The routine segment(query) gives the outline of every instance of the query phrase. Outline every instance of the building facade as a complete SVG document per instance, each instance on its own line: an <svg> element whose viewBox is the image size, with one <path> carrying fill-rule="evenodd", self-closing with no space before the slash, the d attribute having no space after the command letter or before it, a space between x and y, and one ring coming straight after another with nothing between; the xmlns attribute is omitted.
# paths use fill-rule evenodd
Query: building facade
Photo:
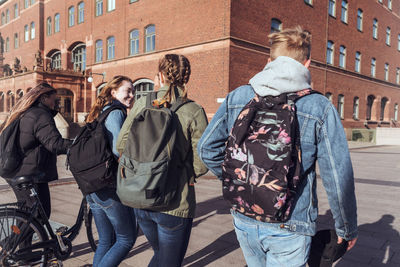
<svg viewBox="0 0 400 267"><path fill-rule="evenodd" d="M153 89L153 79L157 71L158 60L166 53L182 53L188 57L192 66L192 75L188 85L190 97L205 107L210 119L227 93L242 84L247 84L249 79L264 67L269 55L268 33L299 25L312 33L312 64L310 68L313 81L313 88L328 97L337 108L346 129L360 129L380 127L398 127L398 112L400 100L400 1L382 0L361 1L329 0L318 1L314 0L255 1L239 0L191 0L187 1L171 0L159 1L135 0L4 0L0 2L1 25L0 88L0 121L22 95L40 81L47 81L59 90L61 113L69 122L81 122L95 99L98 85L118 74L129 76L134 80L137 99Z"/></svg>

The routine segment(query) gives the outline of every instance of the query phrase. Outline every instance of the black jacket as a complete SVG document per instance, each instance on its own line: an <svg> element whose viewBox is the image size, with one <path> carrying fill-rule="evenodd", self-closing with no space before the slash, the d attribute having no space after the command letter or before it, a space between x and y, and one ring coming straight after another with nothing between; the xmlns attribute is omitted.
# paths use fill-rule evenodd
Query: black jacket
<svg viewBox="0 0 400 267"><path fill-rule="evenodd" d="M58 179L57 167L56 166L57 155L66 153L68 148L72 144L72 140L63 139L55 124L54 117L57 113L40 103L33 106L22 115L20 123L20 137L19 139L21 148L25 156L23 160L20 168L14 177L31 175L35 177L33 181L37 183L46 182Z"/></svg>

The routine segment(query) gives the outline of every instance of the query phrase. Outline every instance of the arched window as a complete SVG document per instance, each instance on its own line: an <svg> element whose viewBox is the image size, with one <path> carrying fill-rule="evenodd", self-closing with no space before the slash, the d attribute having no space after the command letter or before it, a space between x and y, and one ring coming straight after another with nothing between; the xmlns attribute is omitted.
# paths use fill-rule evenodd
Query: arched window
<svg viewBox="0 0 400 267"><path fill-rule="evenodd" d="M333 65L333 61L334 57L333 59L334 51L334 43L332 41L328 41L327 46L327 57L326 61L328 65L329 64Z"/></svg>
<svg viewBox="0 0 400 267"><path fill-rule="evenodd" d="M341 119L344 119L344 95L340 94L339 93L338 99L337 110L339 115Z"/></svg>
<svg viewBox="0 0 400 267"><path fill-rule="evenodd" d="M16 98L17 102L21 97L22 99L23 94L24 94L22 89L18 89L16 93L17 97L16 96L17 100Z"/></svg>
<svg viewBox="0 0 400 267"><path fill-rule="evenodd" d="M5 52L9 52L10 48L10 44L9 37L6 38L5 47Z"/></svg>
<svg viewBox="0 0 400 267"><path fill-rule="evenodd" d="M150 25L145 28L145 39L146 45L145 43L146 52L154 51L155 49L155 35L156 37L155 29L155 25Z"/></svg>
<svg viewBox="0 0 400 267"><path fill-rule="evenodd" d="M70 6L72 7L69 7L68 12L69 19L68 20L68 25L69 27L74 26L75 10L74 6Z"/></svg>
<svg viewBox="0 0 400 267"><path fill-rule="evenodd" d="M371 76L374 77L376 76L376 60L377 59L373 58L371 60Z"/></svg>
<svg viewBox="0 0 400 267"><path fill-rule="evenodd" d="M358 9L357 14L357 29L360 31L362 31L363 27L363 11L360 9Z"/></svg>
<svg viewBox="0 0 400 267"><path fill-rule="evenodd" d="M325 92L325 96L332 104L332 93L328 92L326 94Z"/></svg>
<svg viewBox="0 0 400 267"><path fill-rule="evenodd" d="M101 16L103 13L103 0L96 0L96 16Z"/></svg>
<svg viewBox="0 0 400 267"><path fill-rule="evenodd" d="M83 44L78 44L72 51L72 60L75 72L76 71L82 71L86 69L86 46Z"/></svg>
<svg viewBox="0 0 400 267"><path fill-rule="evenodd" d="M375 17L375 19L373 19L373 31L372 29L373 38L376 39L378 38L378 21Z"/></svg>
<svg viewBox="0 0 400 267"><path fill-rule="evenodd" d="M388 98L384 97L381 100L381 108L380 119L381 121L385 120L385 111L386 105L388 101Z"/></svg>
<svg viewBox="0 0 400 267"><path fill-rule="evenodd" d="M51 65L52 69L61 69L61 52L59 51L54 52L50 57L51 59Z"/></svg>
<svg viewBox="0 0 400 267"><path fill-rule="evenodd" d="M19 46L19 38L18 33L15 33L14 36L14 47L16 50Z"/></svg>
<svg viewBox="0 0 400 267"><path fill-rule="evenodd" d="M347 23L348 19L348 2L346 0L342 0L341 17L341 21L345 23Z"/></svg>
<svg viewBox="0 0 400 267"><path fill-rule="evenodd" d="M5 23L5 14L3 11L1 14L1 25L4 25Z"/></svg>
<svg viewBox="0 0 400 267"><path fill-rule="evenodd" d="M366 116L366 120L371 120L371 118L375 96L373 95L369 95L367 98L367 105Z"/></svg>
<svg viewBox="0 0 400 267"><path fill-rule="evenodd" d="M97 40L95 44L96 54L96 62L101 62L103 59L103 41L101 40Z"/></svg>
<svg viewBox="0 0 400 267"><path fill-rule="evenodd" d="M24 7L25 9L29 7L29 0L24 0Z"/></svg>
<svg viewBox="0 0 400 267"><path fill-rule="evenodd" d="M389 63L385 63L384 72L386 82L387 81L389 80Z"/></svg>
<svg viewBox="0 0 400 267"><path fill-rule="evenodd" d="M152 80L148 79L141 79L133 83L135 94L135 99L138 99L146 95L154 90L154 84Z"/></svg>
<svg viewBox="0 0 400 267"><path fill-rule="evenodd" d="M271 21L271 31L269 32L273 33L276 32L280 32L282 29L282 24L280 20L275 18L272 18Z"/></svg>
<svg viewBox="0 0 400 267"><path fill-rule="evenodd" d="M14 18L17 18L19 15L18 3L14 4ZM1 108L0 111L1 113Z"/></svg>
<svg viewBox="0 0 400 267"><path fill-rule="evenodd" d="M129 33L130 43L129 41L130 50L129 54L131 55L135 55L139 53L139 31L137 30L133 30Z"/></svg>
<svg viewBox="0 0 400 267"><path fill-rule="evenodd" d="M114 36L110 36L112 37L107 38L107 60L114 59L115 57L115 40Z"/></svg>
<svg viewBox="0 0 400 267"><path fill-rule="evenodd" d="M336 0L329 0L329 4L328 9L329 15L333 16L334 17L335 17L336 5Z"/></svg>
<svg viewBox="0 0 400 267"><path fill-rule="evenodd" d="M83 23L84 21L84 2L80 2L78 5L78 24Z"/></svg>
<svg viewBox="0 0 400 267"><path fill-rule="evenodd" d="M115 0L108 0L107 3L108 1L107 6L107 11L110 11L115 10Z"/></svg>
<svg viewBox="0 0 400 267"><path fill-rule="evenodd" d="M9 23L10 21L10 13L8 8L6 11L6 23Z"/></svg>
<svg viewBox="0 0 400 267"><path fill-rule="evenodd" d="M361 69L361 54L358 50L356 53L355 60L355 71L359 73Z"/></svg>
<svg viewBox="0 0 400 267"><path fill-rule="evenodd" d="M46 27L47 31L47 34L48 36L52 34L52 22L51 17L48 17L47 20L47 29Z"/></svg>
<svg viewBox="0 0 400 267"><path fill-rule="evenodd" d="M24 27L24 41L27 42L29 41L29 27L30 26L26 25Z"/></svg>
<svg viewBox="0 0 400 267"><path fill-rule="evenodd" d="M339 63L339 67L344 68L345 68L346 64L346 47L344 46L340 46L340 52Z"/></svg>
<svg viewBox="0 0 400 267"><path fill-rule="evenodd" d="M30 27L31 34L31 38L32 40L35 39L35 23L33 22L31 22Z"/></svg>
<svg viewBox="0 0 400 267"><path fill-rule="evenodd" d="M394 120L397 121L398 121L398 115L399 109L399 105L396 103L394 106Z"/></svg>
<svg viewBox="0 0 400 267"><path fill-rule="evenodd" d="M392 0L388 0L388 9L391 10L392 10Z"/></svg>
<svg viewBox="0 0 400 267"><path fill-rule="evenodd" d="M60 15L58 12L56 15L55 13L54 20L54 32L56 33L60 31Z"/></svg>
<svg viewBox="0 0 400 267"><path fill-rule="evenodd" d="M0 92L0 112L5 112L4 107L5 97L4 92Z"/></svg>
<svg viewBox="0 0 400 267"><path fill-rule="evenodd" d="M386 32L386 44L389 45L390 45L391 30L390 27L387 27Z"/></svg>
<svg viewBox="0 0 400 267"><path fill-rule="evenodd" d="M354 97L353 102L353 118L354 120L358 120L359 118L359 97Z"/></svg>

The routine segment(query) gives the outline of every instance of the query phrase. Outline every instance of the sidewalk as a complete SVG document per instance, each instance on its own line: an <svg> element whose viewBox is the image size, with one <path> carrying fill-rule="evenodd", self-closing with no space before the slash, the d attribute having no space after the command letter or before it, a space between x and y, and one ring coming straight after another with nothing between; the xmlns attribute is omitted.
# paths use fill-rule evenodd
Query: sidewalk
<svg viewBox="0 0 400 267"><path fill-rule="evenodd" d="M398 175L400 171L400 147L390 146L381 147L377 146L351 149L355 176L358 211L359 237L356 247L345 255L335 266L339 267L378 266L400 266L400 180ZM236 240L228 205L221 197L221 186L219 181L210 176L202 176L196 185L197 199L197 212L189 245L184 262L184 266L221 266L244 267L245 263L242 253ZM52 220L71 226L76 217L81 199L81 195L75 183L66 183L51 187L52 201ZM77 267L92 263L93 254L87 241L85 229L81 229L81 233L73 243L74 247L73 253L69 259L63 262L65 266ZM144 236L141 235L130 253L120 266L147 266L153 253ZM333 221L330 212L327 198L320 179L318 179L319 212L318 225L319 229L333 228ZM11 190L3 190L0 196L0 203L9 202L13 197Z"/></svg>

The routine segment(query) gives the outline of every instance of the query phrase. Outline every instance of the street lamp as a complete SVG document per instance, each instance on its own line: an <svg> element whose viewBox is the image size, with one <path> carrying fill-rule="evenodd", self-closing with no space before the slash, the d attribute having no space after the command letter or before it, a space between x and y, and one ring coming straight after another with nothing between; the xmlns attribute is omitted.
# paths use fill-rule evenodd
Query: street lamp
<svg viewBox="0 0 400 267"><path fill-rule="evenodd" d="M87 80L90 84L91 83L93 82L93 77L91 76L96 75L101 75L102 77L102 81L103 83L106 75L106 72L105 71L101 73L99 73L91 72L91 73Z"/></svg>

